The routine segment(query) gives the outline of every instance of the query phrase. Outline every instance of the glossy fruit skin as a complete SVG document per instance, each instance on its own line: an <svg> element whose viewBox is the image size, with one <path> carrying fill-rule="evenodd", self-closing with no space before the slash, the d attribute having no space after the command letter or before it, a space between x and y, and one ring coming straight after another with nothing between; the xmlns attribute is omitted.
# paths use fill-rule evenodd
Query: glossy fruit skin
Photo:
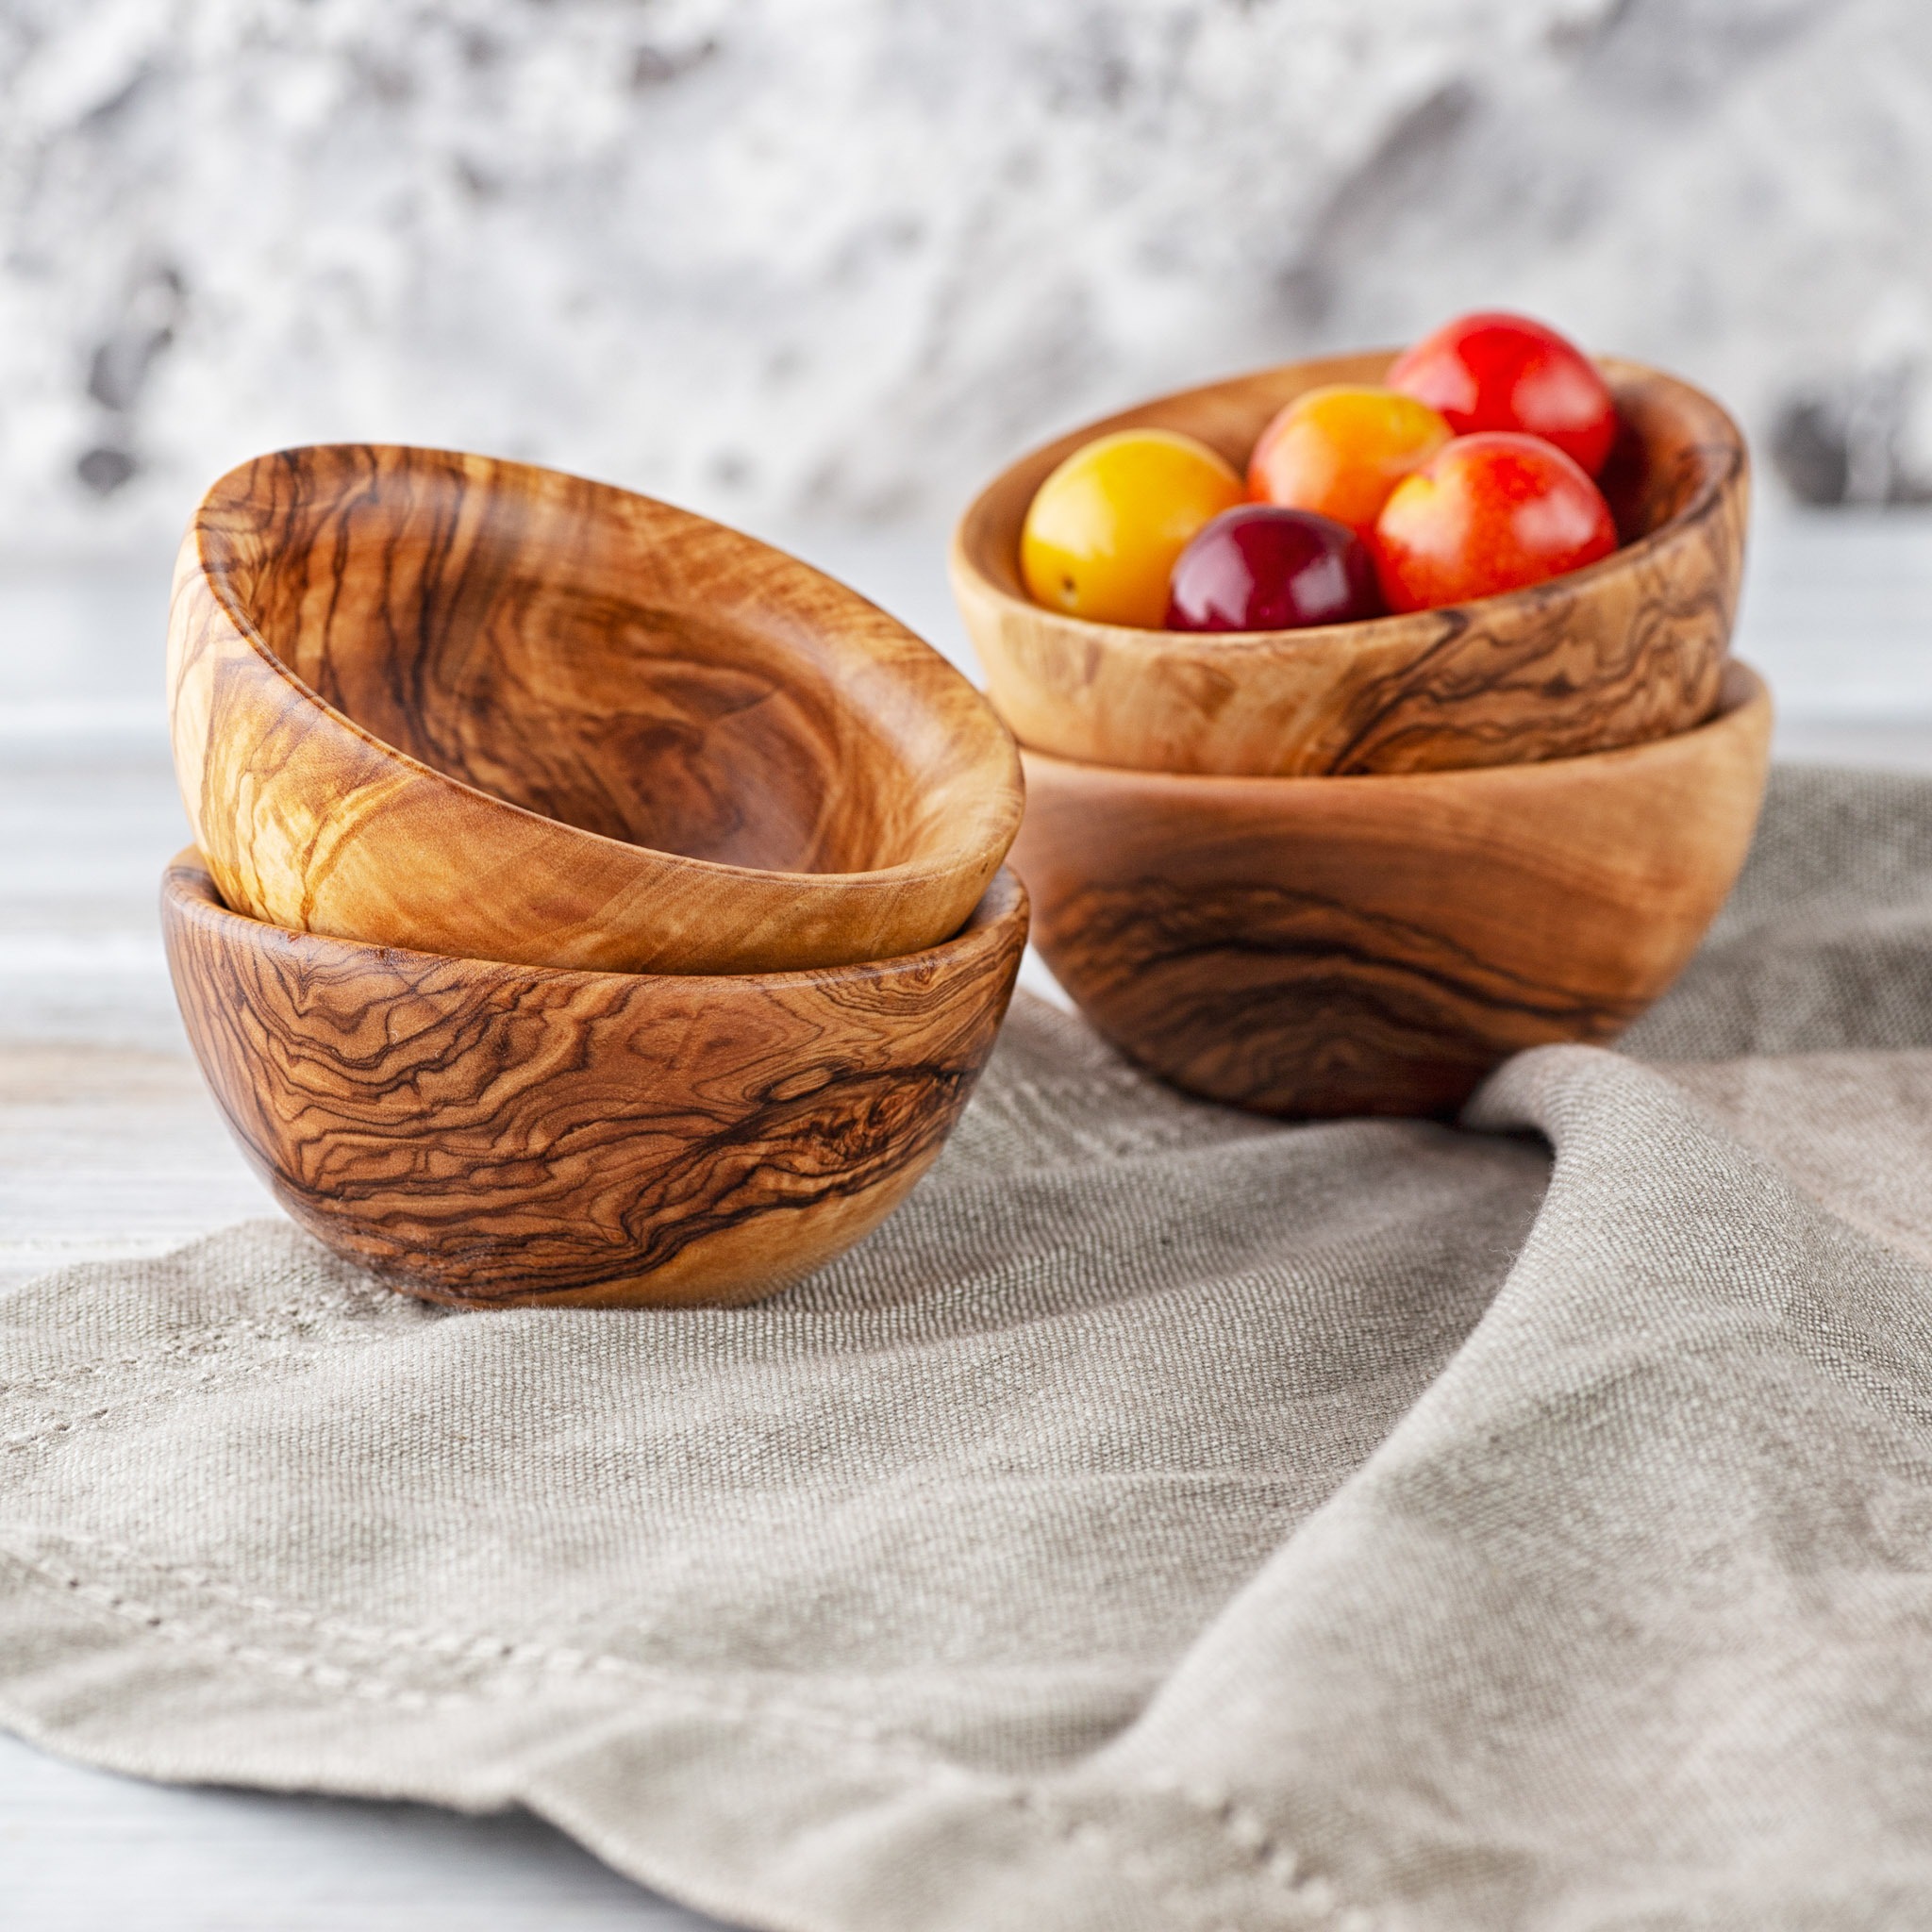
<svg viewBox="0 0 1932 1932"><path fill-rule="evenodd" d="M1366 547L1355 533L1335 520L1306 510L1250 504L1225 511L1204 527L1186 547L1174 565L1166 619L1168 629L1190 631L1269 631L1352 622L1383 614L1374 565Z"/></svg>
<svg viewBox="0 0 1932 1932"><path fill-rule="evenodd" d="M1248 493L1255 501L1312 511L1336 520L1366 539L1393 487L1451 440L1454 432L1444 417L1426 404L1391 389L1360 385L1323 385L1296 397L1274 417L1257 441L1248 465Z"/></svg>
<svg viewBox="0 0 1932 1932"><path fill-rule="evenodd" d="M1611 512L1593 481L1564 453L1541 439L1516 432L1488 432L1457 439L1394 490L1384 508L1370 543L1382 591L1391 610L1405 612L1457 604L1531 585L1582 567L1612 552L1618 542Z"/></svg>
<svg viewBox="0 0 1932 1932"><path fill-rule="evenodd" d="M1541 436L1561 449L1592 476L1600 473L1615 441L1619 425L1614 400L1596 367L1560 334L1531 319L1497 310L1460 316L1411 346L1388 370L1386 384L1437 408L1458 435L1493 430L1512 430Z"/></svg>
<svg viewBox="0 0 1932 1932"><path fill-rule="evenodd" d="M1211 518L1243 500L1242 479L1221 456L1193 438L1163 430L1129 430L1099 438L1068 457L1042 483L1029 506L1021 541L1021 575L1030 595L1040 604L1079 618L1152 629L1161 628L1166 612L1170 572L1185 545Z"/></svg>

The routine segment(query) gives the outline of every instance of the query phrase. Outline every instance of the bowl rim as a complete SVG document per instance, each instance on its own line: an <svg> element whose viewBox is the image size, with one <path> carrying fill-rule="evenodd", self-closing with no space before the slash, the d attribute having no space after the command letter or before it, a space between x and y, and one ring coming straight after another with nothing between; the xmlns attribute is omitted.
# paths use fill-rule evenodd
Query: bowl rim
<svg viewBox="0 0 1932 1932"><path fill-rule="evenodd" d="M955 523L948 552L952 575L992 604L1064 628L1066 634L1102 647L1148 653L1323 652L1345 641L1372 641L1424 622L1463 624L1465 613L1480 613L1506 603L1584 588L1619 571L1640 567L1657 549L1711 512L1723 494L1747 470L1748 451L1742 432L1723 403L1682 377L1626 358L1600 355L1589 358L1608 380L1661 382L1686 392L1712 412L1723 431L1724 452L1681 508L1653 530L1578 569L1481 599L1344 623L1277 630L1190 632L1109 624L1059 611L1008 590L983 569L967 534L1016 471L1053 455L1056 463L1102 435L1146 425L1138 420L1151 409L1212 396L1249 382L1295 370L1341 370L1380 359L1385 370L1402 351L1376 347L1270 364L1150 397L1033 446L1008 461L976 492ZM1309 385L1372 378L1337 373Z"/></svg>
<svg viewBox="0 0 1932 1932"><path fill-rule="evenodd" d="M1279 775L1168 771L1098 763L1022 746L1023 762L1070 775L1070 782L1093 786L1145 786L1148 790L1229 796L1242 791L1280 796L1292 789L1331 798L1345 790L1366 796L1365 789L1437 791L1486 784L1513 788L1535 782L1533 774L1568 773L1588 765L1600 768L1652 758L1710 734L1748 729L1761 716L1767 733L1775 709L1771 687L1761 673L1744 660L1726 656L1718 705L1707 717L1684 730L1633 743L1551 758L1419 771Z"/></svg>
<svg viewBox="0 0 1932 1932"><path fill-rule="evenodd" d="M284 926L234 909L222 896L204 854L193 843L179 849L164 865L160 893L165 924L168 915L246 928L236 942L258 948L280 941L300 948L334 948L350 955L373 956L405 973L414 966L472 968L499 981L508 977L519 983L655 984L688 989L718 984L776 991L811 990L856 982L875 982L881 975L952 963L976 941L984 947L998 946L1007 928L1017 921L1024 942L1030 917L1030 897L1021 877L1002 861L959 929L943 940L913 952L840 965L731 974L662 973L523 964L358 940Z"/></svg>
<svg viewBox="0 0 1932 1932"><path fill-rule="evenodd" d="M333 724L398 764L410 778L430 781L516 823L548 826L614 853L633 854L724 882L754 879L792 885L803 891L892 891L906 885L947 879L984 862L986 852L995 846L1003 859L1024 814L1024 794L1016 741L983 692L920 634L853 588L787 551L715 519L605 480L511 458L421 444L342 441L288 445L262 453L226 470L204 491L191 514L180 550L223 617L264 667ZM497 479L512 474L567 480L636 501L688 525L718 532L828 589L837 598L863 608L922 648L975 699L991 728L989 750L1004 737L1009 757L1008 782L1003 787L1008 803L1006 836L976 846L959 841L932 856L858 872L799 872L738 865L622 839L550 817L441 770L388 741L323 696L273 649L247 610L225 567L211 562L207 553L208 507L224 487L261 462L287 462L319 452L353 451L436 459L460 465L488 464L491 475L479 487L495 488Z"/></svg>

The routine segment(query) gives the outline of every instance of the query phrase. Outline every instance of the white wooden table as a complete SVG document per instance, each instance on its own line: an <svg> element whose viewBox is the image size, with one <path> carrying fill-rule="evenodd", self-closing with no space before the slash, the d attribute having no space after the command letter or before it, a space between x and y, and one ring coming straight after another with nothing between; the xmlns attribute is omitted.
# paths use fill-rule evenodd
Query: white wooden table
<svg viewBox="0 0 1932 1932"><path fill-rule="evenodd" d="M153 908L160 865L186 839L162 730L161 659L166 560L142 568L0 573L0 1289L70 1259L153 1254L239 1218L275 1210L227 1141L187 1055L167 980ZM533 1818L467 1820L415 1807L144 1786L59 1762L0 1736L0 1925L11 1932L92 1932L110 1924L155 1932L565 1932L565 1928L695 1928L706 1923L639 1890ZM1739 648L1769 674L1781 703L1780 753L1932 769L1932 519L1892 515L1773 525L1760 530ZM962 659L965 650L944 590L940 532L892 538L792 540Z"/></svg>

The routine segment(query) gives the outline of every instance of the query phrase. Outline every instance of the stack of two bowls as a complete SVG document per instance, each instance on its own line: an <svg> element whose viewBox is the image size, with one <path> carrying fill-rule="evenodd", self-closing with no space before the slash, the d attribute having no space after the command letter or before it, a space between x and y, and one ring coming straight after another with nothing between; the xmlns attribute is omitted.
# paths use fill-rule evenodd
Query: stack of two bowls
<svg viewBox="0 0 1932 1932"><path fill-rule="evenodd" d="M995 705L1024 746L1029 809L1013 858L1034 899L1035 943L1095 1026L1133 1057L1187 1091L1285 1115L1451 1112L1508 1052L1555 1040L1603 1041L1629 1024L1680 972L1736 878L1761 805L1772 718L1763 684L1727 655L1741 563L1748 473L1741 436L1717 403L1679 381L1628 361L1601 361L1622 428L1601 483L1618 526L1619 549L1585 570L1468 606L1318 629L1241 635L1146 631L1078 620L1030 602L1019 575L1020 535L1033 493L1064 458L1097 435L1139 426L1183 431L1243 468L1259 430L1293 397L1323 383L1377 383L1392 358L1383 353L1293 365L1163 399L1070 435L1014 464L970 507L954 538L953 584Z"/></svg>
<svg viewBox="0 0 1932 1932"><path fill-rule="evenodd" d="M854 593L753 540L647 499L549 472L448 453L344 445L286 452L231 472L202 501L183 544L170 625L170 696L176 768L195 841L164 881L163 931L191 1041L233 1131L292 1217L331 1246L409 1291L442 1300L600 1302L737 1300L784 1287L859 1238L893 1208L938 1153L992 1046L1026 940L1026 897L1001 864L1021 820L1021 778L1013 743L980 696L927 646Z"/></svg>

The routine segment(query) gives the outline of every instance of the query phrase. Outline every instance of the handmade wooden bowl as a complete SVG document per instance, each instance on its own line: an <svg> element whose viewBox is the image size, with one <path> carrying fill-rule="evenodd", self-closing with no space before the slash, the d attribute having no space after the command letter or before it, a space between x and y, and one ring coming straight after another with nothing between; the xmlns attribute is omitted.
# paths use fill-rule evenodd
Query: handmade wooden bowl
<svg viewBox="0 0 1932 1932"><path fill-rule="evenodd" d="M1017 827L1023 800L1015 748L979 694L915 635L842 586L752 539L637 494L525 465L426 450L349 445L291 450L241 466L215 484L193 514L178 561L169 642L175 766L194 837L227 904L290 928L460 957L591 969L723 974L859 962L922 950L958 930L987 889Z"/></svg>
<svg viewBox="0 0 1932 1932"><path fill-rule="evenodd" d="M1506 1055L1550 1041L1604 1041L1633 1020L1680 973L1729 890L1750 845L1767 772L1771 707L1763 683L1734 661L1717 718L1686 733L1635 747L1569 759L1441 773L1351 777L1257 778L1147 774L1024 755L1030 804L1013 858L1034 900L1034 939L1058 978L1096 1027L1136 1059L1187 1091L1260 1111L1288 1115L1449 1113Z"/></svg>
<svg viewBox="0 0 1932 1932"><path fill-rule="evenodd" d="M1748 497L1746 452L1739 430L1716 402L1675 379L1625 360L1602 360L1624 426L1603 479L1624 546L1596 565L1539 586L1451 608L1300 631L1211 635L1146 631L1077 620L1033 604L1018 576L1019 536L1035 490L1063 457L1097 435L1128 426L1162 426L1197 436L1241 467L1262 426L1286 401L1321 383L1378 381L1391 358L1379 353L1296 363L1162 398L1060 438L1011 465L970 507L954 535L953 586L995 706L1024 744L1064 758L1124 768L1266 776L1414 772L1554 759L1668 736L1706 720L1716 702L1738 596Z"/></svg>
<svg viewBox="0 0 1932 1932"><path fill-rule="evenodd" d="M939 1153L991 1052L1014 983L1028 927L1025 893L1003 870L958 935L934 948L866 965L744 976L637 975L536 968L384 948L269 926L225 908L197 852L187 851L166 872L161 914L174 984L200 1066L243 1151L294 1220L331 1248L416 1296L469 1304L678 1304L755 1300L799 1279L865 1235L899 1203Z"/></svg>

